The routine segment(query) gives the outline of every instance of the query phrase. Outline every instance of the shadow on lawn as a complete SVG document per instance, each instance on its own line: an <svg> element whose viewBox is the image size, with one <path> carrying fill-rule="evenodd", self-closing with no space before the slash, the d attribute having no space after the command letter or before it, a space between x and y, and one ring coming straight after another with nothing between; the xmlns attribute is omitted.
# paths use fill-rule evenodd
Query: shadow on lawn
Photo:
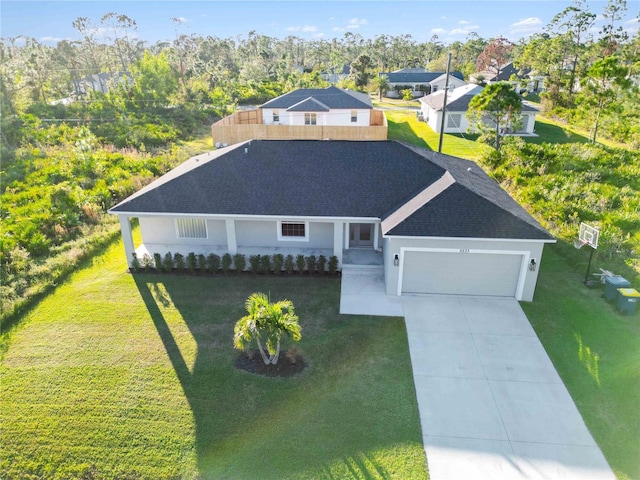
<svg viewBox="0 0 640 480"><path fill-rule="evenodd" d="M331 473L337 461L356 478L387 478L386 468L367 453L391 445L420 441L419 427L416 438L398 438L398 434L348 435L348 429L371 428L357 419L353 426L334 413L334 399L325 397L334 394L338 403L354 401L353 412L358 410L357 401L371 402L377 391L350 399L330 390L350 374L333 373L326 365L312 365L319 358L323 364L327 359L314 353L323 347L313 344L324 337L331 339L325 328L348 323L338 320L336 287L327 288L331 281L297 278L272 279L230 276L205 278L143 274L134 276L137 287L152 319L193 413L195 423L197 466L202 478L283 478L288 474L295 475L324 472L324 478L333 478ZM264 290L266 285L273 299L288 298L294 302L303 327L303 340L309 340L301 349L310 366L299 375L287 379L262 377L235 369L233 365L239 353L232 348L233 325L244 313L244 301L251 292ZM370 354L367 335L354 346L352 337L332 341L358 364L359 352ZM184 336L177 333L175 310L179 312L197 347L195 357L184 349ZM304 322L309 318L327 318L323 326ZM317 290L309 282L320 284ZM380 408L393 409L387 403Z"/></svg>

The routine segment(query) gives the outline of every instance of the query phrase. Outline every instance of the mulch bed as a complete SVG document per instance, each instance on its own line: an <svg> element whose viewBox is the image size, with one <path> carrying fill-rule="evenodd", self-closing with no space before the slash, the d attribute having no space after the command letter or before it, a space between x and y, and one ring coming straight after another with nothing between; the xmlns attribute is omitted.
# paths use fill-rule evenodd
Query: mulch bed
<svg viewBox="0 0 640 480"><path fill-rule="evenodd" d="M276 365L266 365L263 360L258 350L253 350L247 353L242 353L236 360L235 367L252 373L270 377L290 377L299 373L307 366L302 356L298 353L294 358L290 358L286 351L281 352L280 356Z"/></svg>

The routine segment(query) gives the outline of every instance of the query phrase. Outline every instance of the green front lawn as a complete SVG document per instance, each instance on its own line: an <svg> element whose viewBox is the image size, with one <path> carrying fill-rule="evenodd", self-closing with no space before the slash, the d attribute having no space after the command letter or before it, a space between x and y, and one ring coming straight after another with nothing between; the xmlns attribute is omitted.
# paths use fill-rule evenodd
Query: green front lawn
<svg viewBox="0 0 640 480"><path fill-rule="evenodd" d="M640 310L634 315L623 315L603 299L603 289L588 289L583 284L587 255L585 251L585 265L571 266L558 252L559 246L546 246L534 302L521 304L523 308L572 397L595 440L619 479L640 479Z"/></svg>
<svg viewBox="0 0 640 480"><path fill-rule="evenodd" d="M427 479L426 464L403 319L338 315L340 280L257 276L199 277L125 273L123 249L118 242L77 273L29 312L9 335L0 367L2 390L0 398L0 477L4 479L41 478L137 478L275 479L368 478ZM233 368L238 352L232 349L233 325L244 313L244 299L255 290L270 293L272 299L290 298L294 303L303 327L303 337L298 345L309 366L301 373L289 379L262 377Z"/></svg>

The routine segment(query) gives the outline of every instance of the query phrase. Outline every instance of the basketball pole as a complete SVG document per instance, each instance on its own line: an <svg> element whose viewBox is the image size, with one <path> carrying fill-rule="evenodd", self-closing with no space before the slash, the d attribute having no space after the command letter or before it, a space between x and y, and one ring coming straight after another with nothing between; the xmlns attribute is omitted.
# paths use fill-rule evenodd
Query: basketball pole
<svg viewBox="0 0 640 480"><path fill-rule="evenodd" d="M585 276L584 282L585 286L587 284L590 270L593 256L595 249L589 245L591 247L590 249L591 251L590 252L588 264Z"/></svg>

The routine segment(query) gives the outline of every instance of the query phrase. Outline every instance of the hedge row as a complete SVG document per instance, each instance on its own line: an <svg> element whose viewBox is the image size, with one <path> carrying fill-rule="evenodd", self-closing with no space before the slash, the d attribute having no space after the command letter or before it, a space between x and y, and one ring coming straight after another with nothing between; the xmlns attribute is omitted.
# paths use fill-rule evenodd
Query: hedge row
<svg viewBox="0 0 640 480"><path fill-rule="evenodd" d="M156 252L153 256L145 254L140 258L134 253L131 265L131 270L136 273L152 271L159 273L206 273L210 274L249 271L255 273L279 275L284 272L288 274L299 273L314 273L335 275L338 269L339 264L337 256L327 257L323 255L318 256L290 255L285 256L281 254L265 255L251 255L247 258L244 254L237 254L233 255L226 253L221 256L214 254L198 254L191 252L185 256L179 253L167 252L164 256Z"/></svg>

